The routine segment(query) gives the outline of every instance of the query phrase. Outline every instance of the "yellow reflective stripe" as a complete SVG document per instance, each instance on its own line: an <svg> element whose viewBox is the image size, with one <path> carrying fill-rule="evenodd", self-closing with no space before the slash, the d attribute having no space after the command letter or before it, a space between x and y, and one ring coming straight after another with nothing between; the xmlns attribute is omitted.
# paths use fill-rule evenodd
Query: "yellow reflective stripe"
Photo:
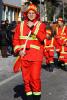
<svg viewBox="0 0 67 100"><path fill-rule="evenodd" d="M67 52L64 51L64 46L62 46L62 50L61 53L66 54L67 54Z"/></svg>
<svg viewBox="0 0 67 100"><path fill-rule="evenodd" d="M19 49L24 48L24 46L25 44L21 45L18 45L14 47L14 51L19 48ZM32 45L31 43L30 48L34 48L35 49L40 50L40 47L36 45Z"/></svg>
<svg viewBox="0 0 67 100"><path fill-rule="evenodd" d="M46 40L44 40L45 46L46 48L51 47L53 47L53 43L54 39L53 37L51 43L49 46L46 46L47 42L46 44Z"/></svg>
<svg viewBox="0 0 67 100"><path fill-rule="evenodd" d="M51 46L53 46L54 37L53 39L52 37Z"/></svg>
<svg viewBox="0 0 67 100"><path fill-rule="evenodd" d="M58 27L56 27L56 32L58 35Z"/></svg>
<svg viewBox="0 0 67 100"><path fill-rule="evenodd" d="M67 52L59 52L62 54L67 54Z"/></svg>
<svg viewBox="0 0 67 100"><path fill-rule="evenodd" d="M50 61L50 63L55 63L51 61Z"/></svg>
<svg viewBox="0 0 67 100"><path fill-rule="evenodd" d="M65 39L66 38L61 36L61 39Z"/></svg>
<svg viewBox="0 0 67 100"><path fill-rule="evenodd" d="M64 26L61 34L63 34L66 26Z"/></svg>
<svg viewBox="0 0 67 100"><path fill-rule="evenodd" d="M22 21L20 25L20 35L23 35L23 29L24 21Z"/></svg>
<svg viewBox="0 0 67 100"><path fill-rule="evenodd" d="M40 24L41 24L40 21L39 21L34 32L34 33L36 36L39 30Z"/></svg>
<svg viewBox="0 0 67 100"><path fill-rule="evenodd" d="M38 34L40 24L41 24L39 20L36 26L36 30L35 28L34 34L37 35L37 32ZM20 36L23 36L23 29L24 21L22 21L20 25Z"/></svg>
<svg viewBox="0 0 67 100"><path fill-rule="evenodd" d="M20 36L19 39L27 39L28 36Z"/></svg>
<svg viewBox="0 0 67 100"><path fill-rule="evenodd" d="M22 45L18 45L14 47L14 51L19 48L19 49L24 48L24 44Z"/></svg>
<svg viewBox="0 0 67 100"><path fill-rule="evenodd" d="M27 92L26 94L27 96L32 95L32 94L31 90L30 92Z"/></svg>
<svg viewBox="0 0 67 100"><path fill-rule="evenodd" d="M20 48L20 45L18 45L14 47L14 51L19 48Z"/></svg>
<svg viewBox="0 0 67 100"><path fill-rule="evenodd" d="M19 39L27 39L28 37L29 36L20 36ZM39 40L36 38L29 37L28 41L29 40Z"/></svg>
<svg viewBox="0 0 67 100"><path fill-rule="evenodd" d="M50 51L55 51L51 49Z"/></svg>
<svg viewBox="0 0 67 100"><path fill-rule="evenodd" d="M64 58L64 56L59 56L59 58Z"/></svg>
<svg viewBox="0 0 67 100"><path fill-rule="evenodd" d="M24 48L24 46L25 44L21 45L20 44L20 48Z"/></svg>
<svg viewBox="0 0 67 100"><path fill-rule="evenodd" d="M54 46L45 46L45 48L52 47Z"/></svg>
<svg viewBox="0 0 67 100"><path fill-rule="evenodd" d="M41 95L41 92L33 92L33 95Z"/></svg>
<svg viewBox="0 0 67 100"><path fill-rule="evenodd" d="M40 47L35 45L32 45L31 43L30 48L34 48L35 49L40 50Z"/></svg>
<svg viewBox="0 0 67 100"><path fill-rule="evenodd" d="M66 39L63 41L67 41L67 37Z"/></svg>
<svg viewBox="0 0 67 100"><path fill-rule="evenodd" d="M64 26L61 34L63 34L66 26ZM56 29L57 35L58 33L58 26Z"/></svg>

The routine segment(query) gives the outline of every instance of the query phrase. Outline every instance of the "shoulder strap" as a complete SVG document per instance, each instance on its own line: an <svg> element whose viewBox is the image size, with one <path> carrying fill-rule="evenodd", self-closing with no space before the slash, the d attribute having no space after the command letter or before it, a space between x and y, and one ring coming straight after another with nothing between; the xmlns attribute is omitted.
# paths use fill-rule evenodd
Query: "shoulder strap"
<svg viewBox="0 0 67 100"><path fill-rule="evenodd" d="M62 33L60 34L63 34L66 27L65 25L62 30Z"/></svg>
<svg viewBox="0 0 67 100"><path fill-rule="evenodd" d="M20 36L23 35L23 31L24 21L22 21L20 25Z"/></svg>
<svg viewBox="0 0 67 100"><path fill-rule="evenodd" d="M52 38L51 45L52 46L53 46L54 38Z"/></svg>
<svg viewBox="0 0 67 100"><path fill-rule="evenodd" d="M41 22L39 20L36 26L36 30L35 28L34 34L37 35L37 33L38 33Z"/></svg>

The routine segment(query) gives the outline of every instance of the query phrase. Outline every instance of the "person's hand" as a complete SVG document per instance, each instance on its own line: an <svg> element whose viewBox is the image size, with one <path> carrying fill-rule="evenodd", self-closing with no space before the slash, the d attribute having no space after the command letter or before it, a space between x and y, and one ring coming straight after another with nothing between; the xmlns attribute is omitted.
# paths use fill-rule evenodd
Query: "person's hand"
<svg viewBox="0 0 67 100"><path fill-rule="evenodd" d="M26 54L24 50L21 50L19 53L20 56L24 56Z"/></svg>
<svg viewBox="0 0 67 100"><path fill-rule="evenodd" d="M30 21L29 20L27 24L29 28L33 27L34 25L34 23Z"/></svg>

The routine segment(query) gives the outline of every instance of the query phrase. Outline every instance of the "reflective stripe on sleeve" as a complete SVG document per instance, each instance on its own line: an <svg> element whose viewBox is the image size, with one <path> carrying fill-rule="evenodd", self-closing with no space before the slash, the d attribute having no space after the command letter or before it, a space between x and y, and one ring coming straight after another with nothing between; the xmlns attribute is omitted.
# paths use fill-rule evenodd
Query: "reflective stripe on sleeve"
<svg viewBox="0 0 67 100"><path fill-rule="evenodd" d="M34 32L35 35L37 35L37 34L39 30L39 28L41 23L39 21Z"/></svg>
<svg viewBox="0 0 67 100"><path fill-rule="evenodd" d="M14 47L14 52L15 50L20 48L20 45L18 45Z"/></svg>
<svg viewBox="0 0 67 100"><path fill-rule="evenodd" d="M30 48L34 48L35 49L40 50L40 47L35 45L32 45L31 43Z"/></svg>
<svg viewBox="0 0 67 100"><path fill-rule="evenodd" d="M59 58L64 58L64 56L59 56Z"/></svg>
<svg viewBox="0 0 67 100"><path fill-rule="evenodd" d="M23 35L23 31L24 21L22 21L20 25L20 35Z"/></svg>
<svg viewBox="0 0 67 100"><path fill-rule="evenodd" d="M27 39L28 37L29 36L20 36L19 39ZM39 40L36 38L29 37L28 41L29 40Z"/></svg>
<svg viewBox="0 0 67 100"><path fill-rule="evenodd" d="M50 61L50 63L55 63L51 61Z"/></svg>

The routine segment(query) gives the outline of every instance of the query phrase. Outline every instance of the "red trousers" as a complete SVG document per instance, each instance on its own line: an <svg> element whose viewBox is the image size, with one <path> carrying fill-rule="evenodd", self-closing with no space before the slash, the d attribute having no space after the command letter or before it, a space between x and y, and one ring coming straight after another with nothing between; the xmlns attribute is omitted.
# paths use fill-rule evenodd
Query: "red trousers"
<svg viewBox="0 0 67 100"><path fill-rule="evenodd" d="M41 92L41 82L40 78L41 70L41 66L42 62L40 61L30 61L22 60L21 65L22 63L22 75L24 82L25 90L26 94L28 92L32 92L30 91L35 92Z"/></svg>
<svg viewBox="0 0 67 100"><path fill-rule="evenodd" d="M67 52L60 52L59 60L65 64L67 65Z"/></svg>
<svg viewBox="0 0 67 100"><path fill-rule="evenodd" d="M44 50L44 55L46 58L46 64L54 63L54 50L51 51L50 48L48 52L47 49L45 52Z"/></svg>

